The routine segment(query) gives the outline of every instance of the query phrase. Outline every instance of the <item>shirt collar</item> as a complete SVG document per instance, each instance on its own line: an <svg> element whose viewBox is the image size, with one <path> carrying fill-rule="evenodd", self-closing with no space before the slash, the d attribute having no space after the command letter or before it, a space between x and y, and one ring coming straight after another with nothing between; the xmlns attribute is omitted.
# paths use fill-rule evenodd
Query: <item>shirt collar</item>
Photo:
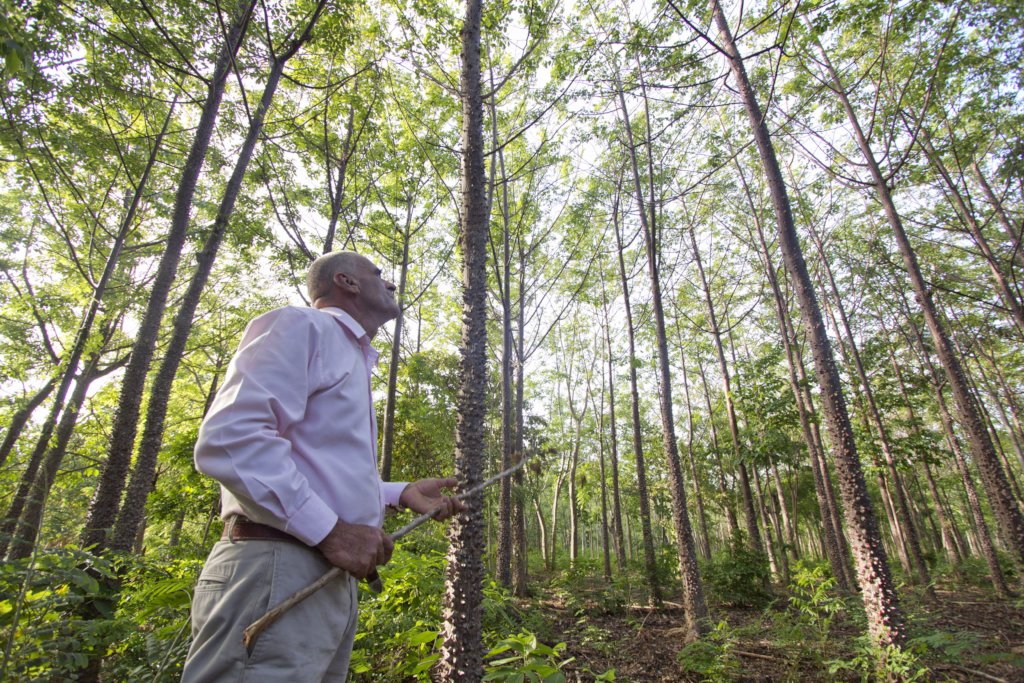
<svg viewBox="0 0 1024 683"><path fill-rule="evenodd" d="M345 327L362 343L369 345L370 340L364 328L347 312L337 307L323 307L325 308L315 309L333 316Z"/></svg>

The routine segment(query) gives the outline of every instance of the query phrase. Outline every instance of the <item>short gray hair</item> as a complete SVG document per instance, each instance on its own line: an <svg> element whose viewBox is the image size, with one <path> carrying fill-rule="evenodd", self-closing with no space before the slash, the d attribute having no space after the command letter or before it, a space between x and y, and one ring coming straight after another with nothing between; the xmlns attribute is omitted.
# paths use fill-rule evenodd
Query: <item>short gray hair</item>
<svg viewBox="0 0 1024 683"><path fill-rule="evenodd" d="M333 284L334 275L340 272L350 273L355 268L357 253L348 251L339 251L325 254L314 260L308 269L306 281L308 295L311 303L322 297L329 295Z"/></svg>

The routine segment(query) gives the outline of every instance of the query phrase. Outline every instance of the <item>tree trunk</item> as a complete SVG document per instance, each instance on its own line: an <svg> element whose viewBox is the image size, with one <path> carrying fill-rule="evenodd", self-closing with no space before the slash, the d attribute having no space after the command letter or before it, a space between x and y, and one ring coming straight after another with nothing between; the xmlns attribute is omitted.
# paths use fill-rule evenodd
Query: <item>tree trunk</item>
<svg viewBox="0 0 1024 683"><path fill-rule="evenodd" d="M88 346L96 319L100 313L107 290L118 264L125 242L133 228L136 214L147 189L149 176L156 161L169 125L173 117L174 103L172 103L152 147L147 163L137 183L105 262L103 271L94 288L91 300L84 314L63 367L63 373L57 387L53 405L43 426L18 490L0 527L0 557L6 551L7 545L34 485L38 468L45 458L59 458L52 468L55 475L66 446L55 448L48 452L49 442L63 406L64 399L76 374L80 361ZM39 516L53 480L43 483L37 491L44 498L32 502L39 507ZM28 523L26 533L35 539L40 519ZM73 429L81 404L80 400L73 414L69 416L68 430ZM104 346L113 330L112 322L104 332ZM84 371L78 382L88 382ZM65 420L61 418L60 430L65 427ZM98 363L98 355L91 363ZM27 536L18 533L22 540ZM12 423L11 432L16 432ZM65 438L70 439L70 430ZM19 552L26 551L23 545Z"/></svg>
<svg viewBox="0 0 1024 683"><path fill-rule="evenodd" d="M618 222L618 196L616 195L612 210L613 223L616 240L620 277L623 291L629 353L628 357L630 377L633 447L637 473L637 488L644 554L645 571L652 604L659 605L662 600L661 589L657 576L647 482L646 466L644 457L639 405L639 394L637 376L637 362L635 350L635 334L630 300L628 279L625 268L622 239L620 234Z"/></svg>
<svg viewBox="0 0 1024 683"><path fill-rule="evenodd" d="M979 410L970 391L961 363L954 351L932 298L932 292L926 283L892 197L888 181L884 176L838 75L825 56L825 61L834 85L834 91L841 101L863 157L870 171L874 187L894 235L917 302L923 314L939 360L945 372L961 423L967 433L973 461L977 463L994 512L1004 535L1011 545L1017 562L1024 561L1024 519L1010 490L1009 484Z"/></svg>
<svg viewBox="0 0 1024 683"><path fill-rule="evenodd" d="M413 210L413 200L411 196L407 200L407 207L405 227L402 234L402 254L399 275L398 291L396 295L399 311L394 328L388 372L387 393L382 433L380 477L384 481L390 481L394 446L394 420L396 405L398 368L401 355L401 345L404 326L406 293Z"/></svg>
<svg viewBox="0 0 1024 683"><path fill-rule="evenodd" d="M709 387L703 365L699 357L697 364L709 417L708 420L712 437L711 441L712 451L717 465L719 494L725 509L730 540L738 536L738 525L732 497L726 485L724 465L721 458L721 454L714 417Z"/></svg>
<svg viewBox="0 0 1024 683"><path fill-rule="evenodd" d="M935 595L930 583L929 571L922 554L918 530L911 516L911 511L892 449L888 431L883 421L844 306L822 241L813 223L808 223L809 230L817 249L845 337L846 343L860 382L866 404L865 421L869 418L876 431L891 486L887 486L881 475L881 467L878 473L880 488L892 510L892 525L896 544L906 556L905 565L908 575L916 575L917 581L924 587L928 597L934 599ZM838 340L844 339L833 316L833 323ZM845 356L845 348L841 343L840 348Z"/></svg>
<svg viewBox="0 0 1024 683"><path fill-rule="evenodd" d="M524 473L520 469L514 476L513 483L512 512L513 519L512 530L513 560L512 591L518 597L526 597L528 593L528 550L525 526ZM515 451L517 459L525 457L524 391L525 383L525 350L524 346L525 318L524 293L525 263L521 256L520 261L520 283L519 292L520 300L516 318L517 330L515 351L516 355L515 378Z"/></svg>
<svg viewBox="0 0 1024 683"><path fill-rule="evenodd" d="M532 497L531 501L533 505L537 521L540 540L540 544L542 559L544 561L545 567L550 568L549 559L547 535L547 529L542 512L540 508L539 502L537 497Z"/></svg>
<svg viewBox="0 0 1024 683"><path fill-rule="evenodd" d="M861 468L840 380L817 300L797 236L787 193L764 116L758 103L719 1L711 0L711 9L745 108L767 178L778 225L780 247L799 302L816 367L826 421L838 473L846 518L870 631L877 644L901 647L906 641L905 626L875 516Z"/></svg>
<svg viewBox="0 0 1024 683"><path fill-rule="evenodd" d="M3 442L0 446L0 467L3 466L17 441L25 425L32 414L46 399L57 385L57 378L51 378L26 401L11 417L6 429Z"/></svg>
<svg viewBox="0 0 1024 683"><path fill-rule="evenodd" d="M619 475L617 434L615 402L613 358L610 335L610 327L607 304L607 299L604 287L604 277L603 271L601 275L603 301L605 342L607 354L610 440L610 449L612 481L612 515L613 535L616 558L619 571L623 572L626 568L626 557L624 536L623 532Z"/></svg>
<svg viewBox="0 0 1024 683"><path fill-rule="evenodd" d="M663 445L668 466L669 482L672 495L672 508L682 583L682 601L685 611L686 640L693 640L702 636L709 628L707 608L697 560L695 542L687 508L687 499L678 452L674 423L671 379L656 241L656 211L653 194L649 198L646 207L651 213L647 216L637 161L637 152L621 83L617 81L618 95L628 146L635 193L646 250L657 345ZM648 174L653 184L653 155L648 148ZM642 71L638 71L645 110L647 114L647 100L642 78ZM649 116L646 129L650 131Z"/></svg>
<svg viewBox="0 0 1024 683"><path fill-rule="evenodd" d="M693 481L695 500L700 528L700 551L705 560L711 560L711 551L706 512L704 506L699 473L697 469L693 449L693 437L694 433L693 414L689 388L687 368L685 358L681 358L681 369L684 392L684 399L687 415L687 453ZM680 349L684 348L680 340Z"/></svg>
<svg viewBox="0 0 1024 683"><path fill-rule="evenodd" d="M599 461L601 520L600 527L603 564L603 574L606 580L611 580L611 560L609 531L606 474L605 441L605 419L603 401L603 386L602 386L601 397L601 406L595 407L598 416L599 436ZM603 369L602 371L602 385L603 385Z"/></svg>
<svg viewBox="0 0 1024 683"><path fill-rule="evenodd" d="M455 454L456 473L462 489L478 485L483 478L484 430L486 418L487 357L486 352L487 279L486 254L488 215L484 153L480 58L482 0L465 0L465 20L461 29L462 59L460 90L462 109L461 172L462 180L461 241L463 260L463 320ZM457 515L449 533L450 544L443 609L443 642L437 671L442 679L475 682L483 677L482 616L482 592L484 573L482 558L483 543L481 512L483 494L476 494L467 501L467 511Z"/></svg>
<svg viewBox="0 0 1024 683"><path fill-rule="evenodd" d="M854 578L850 569L841 526L824 464L811 397L806 387L805 375L787 303L776 274L776 269L741 165L735 161L735 166L743 187L757 235L763 266L772 291L789 372L790 385L797 408L802 432L808 451L822 525L825 554L829 560L839 588L843 593L852 593Z"/></svg>
<svg viewBox="0 0 1024 683"><path fill-rule="evenodd" d="M972 525L980 552L986 561L993 587L1000 596L1009 596L1010 592L1008 588L994 548L989 530L982 511L979 498L965 458L954 430L952 418L948 409L938 371L933 365L928 353L923 335L909 315L909 306L904 302L903 311L907 316L908 324L914 334L914 340L908 339L912 348L916 347L924 364L935 395L947 444L953 454L967 500L967 507L970 513L968 518Z"/></svg>
<svg viewBox="0 0 1024 683"><path fill-rule="evenodd" d="M497 167L501 172L500 210L502 234L500 263L496 252L494 259L495 276L498 284L502 315L501 376L501 469L507 469L512 463L514 446L513 381L512 357L514 350L512 323L510 218L508 195L509 180L505 170L503 148L497 147L490 166L489 196L493 195ZM496 577L499 585L511 587L512 559L512 481L506 477L499 484L498 525L498 546L496 556ZM498 141L497 97L491 97L489 105L493 141ZM492 91L495 87L493 65L489 72ZM572 497L572 483L570 489Z"/></svg>
<svg viewBox="0 0 1024 683"><path fill-rule="evenodd" d="M186 159L176 195L169 231L164 242L164 249L143 318L140 324L123 379L111 433L109 451L92 499L80 540L83 547L106 545L108 531L113 527L133 450L144 387L156 345L165 309L187 235L193 196L212 136L216 119L230 69L255 5L255 0L241 0L227 31L226 40L218 55L190 150Z"/></svg>
<svg viewBox="0 0 1024 683"><path fill-rule="evenodd" d="M690 243L699 274L709 319L710 331L718 359L734 456L740 479L740 486L744 504L744 512L749 546L756 553L763 554L764 550L758 526L748 474L743 458L740 439L738 422L733 397L730 374L724 353L718 321L709 286L696 240L694 228L691 223L689 229Z"/></svg>
<svg viewBox="0 0 1024 683"><path fill-rule="evenodd" d="M211 272L245 178L245 174L287 62L308 39L326 4L326 0L320 0L303 30L280 55L271 55L272 64L259 104L254 112L234 168L224 191L214 223L197 258L197 265L173 321L171 338L151 388L143 433L138 454L114 530L111 548L130 552L144 514L146 500L151 489L157 460L162 443L166 415L172 386L192 329L193 319ZM110 478L108 491L112 500L120 500L123 477L119 483ZM93 528L105 529L110 522L101 516L91 516ZM104 542L98 538L94 541L102 548Z"/></svg>
<svg viewBox="0 0 1024 683"><path fill-rule="evenodd" d="M98 376L95 372L100 353L95 353L85 364L68 401L63 410L53 444L48 450L37 473L29 483L31 487L23 499L24 508L17 519L16 529L7 556L8 561L27 558L31 556L42 522L44 509L51 487L55 480L75 427L80 410L86 398L89 385ZM4 532L4 539L9 537Z"/></svg>

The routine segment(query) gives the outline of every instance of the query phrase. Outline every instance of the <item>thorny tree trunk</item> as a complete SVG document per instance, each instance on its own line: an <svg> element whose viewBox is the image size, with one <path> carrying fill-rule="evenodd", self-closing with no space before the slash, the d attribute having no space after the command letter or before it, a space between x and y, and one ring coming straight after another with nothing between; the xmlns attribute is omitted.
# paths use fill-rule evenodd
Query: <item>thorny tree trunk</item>
<svg viewBox="0 0 1024 683"><path fill-rule="evenodd" d="M164 249L144 315L140 324L121 385L120 394L111 432L109 452L92 499L80 540L83 547L100 546L106 544L108 531L114 524L136 437L142 395L157 341L163 316L187 235L193 196L212 136L216 119L230 69L255 4L255 0L244 0L237 8L216 61L191 148L186 159L177 191L168 234L164 242Z"/></svg>
<svg viewBox="0 0 1024 683"><path fill-rule="evenodd" d="M618 223L618 196L616 195L612 210L613 225L615 233L620 276L623 292L628 344L628 357L630 376L633 446L637 475L637 488L644 554L645 572L650 592L650 601L658 606L662 600L661 589L657 578L656 563L651 525L651 516L647 485L647 478L641 429L635 346L635 335L627 274L625 268L623 245Z"/></svg>
<svg viewBox="0 0 1024 683"><path fill-rule="evenodd" d="M826 421L840 482L845 514L871 634L878 644L901 646L906 642L905 626L876 519L862 471L847 410L841 383L818 303L797 236L787 193L764 116L758 103L719 0L711 0L710 6L751 125L768 183L779 229L779 244L799 302L816 367Z"/></svg>
<svg viewBox="0 0 1024 683"><path fill-rule="evenodd" d="M309 38L326 4L326 0L320 0L302 31L280 55L271 55L272 65L258 105L253 114L234 168L226 186L213 225L197 258L197 266L173 321L172 334L150 392L143 435L129 485L114 530L111 548L130 552L144 515L146 498L151 490L158 455L161 447L170 392L192 329L193 319L211 272L245 178L245 174L287 62ZM111 480L110 495L120 498L120 488L115 489Z"/></svg>
<svg viewBox="0 0 1024 683"><path fill-rule="evenodd" d="M922 554L918 529L912 518L910 507L901 476L897 468L887 429L883 421L849 321L845 308L820 236L811 221L808 226L823 267L824 275L828 282L846 341L846 347L840 341L840 348L845 358L847 346L856 369L867 405L865 421L869 419L877 434L891 486L887 485L878 467L879 488L892 510L891 525L897 546L907 556L904 565L915 573L917 580L924 588L930 598L936 597L930 583L929 571ZM833 315L832 320L838 340L844 339Z"/></svg>
<svg viewBox="0 0 1024 683"><path fill-rule="evenodd" d="M796 405L802 433L808 451L824 537L824 548L840 590L845 593L852 593L854 581L843 541L843 532L831 493L831 486L824 469L813 406L805 384L802 362L787 303L776 274L776 270L742 166L736 161L735 166L751 211L753 226L756 231L763 267L772 290L789 372L790 385Z"/></svg>
<svg viewBox="0 0 1024 683"><path fill-rule="evenodd" d="M674 423L671 379L656 241L656 204L652 194L645 206L632 130L621 84L616 73L619 104L624 125L638 211L645 243L655 325L658 365L663 444L667 462L672 501L673 522L675 527L682 584L682 601L685 611L686 640L695 640L708 630L708 613L698 565L694 538L687 508L687 499L678 452ZM653 155L648 147L648 174L653 184ZM638 69L642 94L644 89L641 70ZM647 100L645 92L642 99L647 114ZM646 129L650 131L650 120Z"/></svg>
<svg viewBox="0 0 1024 683"><path fill-rule="evenodd" d="M462 178L461 243L464 263L463 326L460 365L460 387L458 396L455 465L460 485L463 489L478 485L483 478L484 428L486 417L486 323L487 303L486 250L488 223L484 154L480 59L482 0L466 0L464 24L461 29L462 61L460 88L462 107L461 174ZM482 620L483 553L482 514L483 494L479 493L467 500L467 511L457 515L449 533L450 544L443 609L443 641L438 669L443 680L479 681L483 675Z"/></svg>
<svg viewBox="0 0 1024 683"><path fill-rule="evenodd" d="M967 433L972 457L977 464L991 504L1002 531L1012 548L1017 562L1024 560L1024 519L1009 488L1009 484L979 410L970 391L962 365L953 348L932 298L932 293L925 280L893 199L889 186L837 73L826 60L835 91L843 106L864 160L870 171L874 187L894 235L917 302L923 314L941 365L945 372L961 423Z"/></svg>
<svg viewBox="0 0 1024 683"><path fill-rule="evenodd" d="M699 274L709 319L710 332L713 339L723 385L724 397L734 456L739 475L741 491L744 503L744 512L748 538L748 543L753 551L763 555L764 550L757 522L748 472L743 460L738 423L731 384L731 378L724 353L716 311L712 300L711 293L696 240L695 231L691 223L689 230L690 243Z"/></svg>

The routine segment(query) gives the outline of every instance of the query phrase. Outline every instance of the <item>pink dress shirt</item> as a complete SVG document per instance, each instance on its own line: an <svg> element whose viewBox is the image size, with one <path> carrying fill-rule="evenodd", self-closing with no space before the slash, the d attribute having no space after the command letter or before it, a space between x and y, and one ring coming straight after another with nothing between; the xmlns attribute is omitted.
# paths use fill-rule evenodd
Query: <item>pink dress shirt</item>
<svg viewBox="0 0 1024 683"><path fill-rule="evenodd" d="M348 313L336 308L319 309L289 306L266 313L250 322L218 393L200 429L194 457L197 469L222 483L222 517L237 514L284 531L313 546L323 540L339 518L346 523L381 526L385 505L397 505L405 483L381 482L377 467L377 433L370 379L378 357L364 329Z"/></svg>

